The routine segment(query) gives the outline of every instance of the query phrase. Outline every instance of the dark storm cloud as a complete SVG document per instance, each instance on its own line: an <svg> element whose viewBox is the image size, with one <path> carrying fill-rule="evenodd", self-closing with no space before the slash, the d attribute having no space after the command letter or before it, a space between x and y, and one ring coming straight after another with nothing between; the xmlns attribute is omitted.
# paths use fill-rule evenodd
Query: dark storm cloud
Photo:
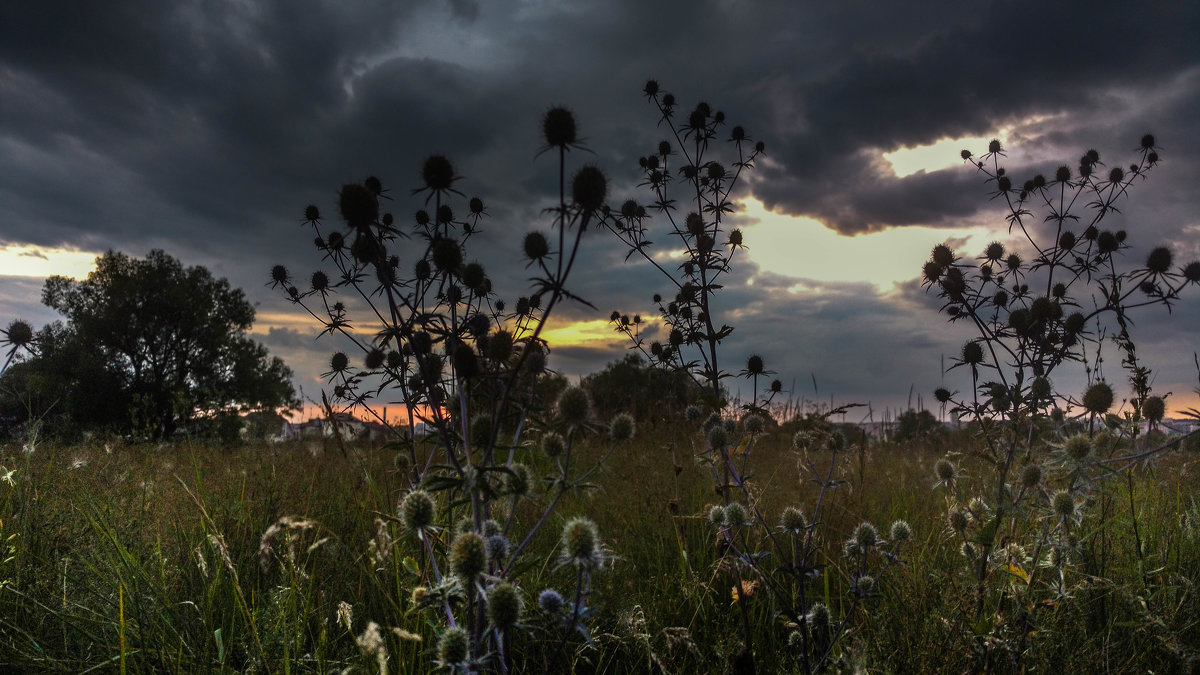
<svg viewBox="0 0 1200 675"><path fill-rule="evenodd" d="M411 196L423 157L440 152L454 159L465 194L483 196L490 216L470 255L483 261L507 302L529 291L519 243L529 229L550 229L544 210L555 196L556 162L540 150L539 118L551 104L573 108L589 150L571 152L569 172L589 161L605 168L615 203L637 193L636 161L666 134L639 88L651 76L679 96L681 114L705 99L767 144L767 158L752 176L752 192L774 210L813 217L846 234L907 225L945 226L1004 218L969 167L896 178L880 154L946 137L986 134L1038 114L1053 117L1012 131L1014 172L1046 171L1099 143L1106 157L1125 158L1145 131L1158 133L1165 163L1135 195L1123 217L1152 244L1172 242L1188 260L1200 255L1194 229L1200 166L1200 46L1194 38L1200 5L1185 1L1142 5L1114 2L1030 7L1021 3L800 3L772 8L730 1L565 3L495 2L234 2L7 2L0 18L0 242L122 250L138 256L156 246L244 287L262 314L292 309L265 286L267 268L280 261L302 278L322 266L300 221L305 204L317 204L333 228L339 186L375 173L383 180L398 220L406 223L423 199ZM740 266L720 302L739 322L728 348L739 356L761 350L781 372L808 372L857 396L919 382L940 350L958 348L925 295L774 277ZM649 294L671 290L646 264L624 263L624 252L597 231L589 233L571 289L597 306L565 305L561 317L596 319L612 311L650 313ZM273 327L264 339L308 381L331 348L290 328ZM33 319L39 285L0 279L1 309ZM563 346L555 352L556 367L585 373L622 352ZM879 345L899 336L914 358L888 362ZM1174 323L1162 322L1162 334L1183 334Z"/></svg>

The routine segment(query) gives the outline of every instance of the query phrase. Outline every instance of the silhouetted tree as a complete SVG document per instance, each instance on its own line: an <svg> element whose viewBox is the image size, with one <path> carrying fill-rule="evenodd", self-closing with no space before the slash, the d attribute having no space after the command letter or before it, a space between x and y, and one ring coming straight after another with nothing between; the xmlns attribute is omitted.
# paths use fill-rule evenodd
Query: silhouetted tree
<svg viewBox="0 0 1200 675"><path fill-rule="evenodd" d="M898 441L909 441L927 436L940 430L941 425L934 415L928 410L915 410L911 409L900 414L897 419L897 426L891 440Z"/></svg>
<svg viewBox="0 0 1200 675"><path fill-rule="evenodd" d="M106 428L117 431L136 431L162 438L198 418L250 411L272 410L296 405L290 368L244 334L254 321L254 310L241 291L199 266L185 268L178 260L158 249L141 260L110 251L97 259L96 269L81 281L55 275L44 284L42 302L66 316L67 325L53 324L39 332L32 357L5 370L2 381L8 408L24 404L29 415L59 417L64 427L77 429Z"/></svg>
<svg viewBox="0 0 1200 675"><path fill-rule="evenodd" d="M629 353L620 360L609 363L604 369L583 378L581 385L590 394L594 406L602 416L609 416L623 411L631 414L640 421L648 420L652 415L665 416L672 412L679 413L699 396L700 388L685 372L651 367L637 353Z"/></svg>

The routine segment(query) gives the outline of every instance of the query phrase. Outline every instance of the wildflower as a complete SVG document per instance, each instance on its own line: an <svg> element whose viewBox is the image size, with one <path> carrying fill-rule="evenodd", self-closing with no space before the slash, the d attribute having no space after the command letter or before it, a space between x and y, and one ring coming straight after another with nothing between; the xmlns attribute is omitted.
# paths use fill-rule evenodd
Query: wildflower
<svg viewBox="0 0 1200 675"><path fill-rule="evenodd" d="M547 588L540 592L537 602L540 609L544 612L552 615L561 612L565 605L565 601L561 594L555 590Z"/></svg>
<svg viewBox="0 0 1200 675"><path fill-rule="evenodd" d="M708 437L708 444L711 450L723 450L728 444L728 432L723 425L715 425L709 430Z"/></svg>
<svg viewBox="0 0 1200 675"><path fill-rule="evenodd" d="M969 525L969 518L967 512L957 508L952 510L948 513L947 520L950 530L961 535L965 531Z"/></svg>
<svg viewBox="0 0 1200 675"><path fill-rule="evenodd" d="M1092 441L1086 434L1076 434L1067 439L1063 444L1063 450L1065 454L1073 460L1080 461L1084 459L1090 455L1093 449L1092 445Z"/></svg>
<svg viewBox="0 0 1200 675"><path fill-rule="evenodd" d="M526 465L519 463L513 463L508 467L509 471L504 474L503 485L504 483L504 493L512 496L521 497L525 496L529 494L532 481L530 470Z"/></svg>
<svg viewBox="0 0 1200 675"><path fill-rule="evenodd" d="M541 446L542 450L548 457L553 458L559 456L565 450L566 444L562 436L554 432L550 432L543 435L541 441Z"/></svg>
<svg viewBox="0 0 1200 675"><path fill-rule="evenodd" d="M1020 481L1022 486L1028 489L1032 489L1041 483L1043 472L1041 466L1035 463L1032 463L1025 466L1022 470Z"/></svg>
<svg viewBox="0 0 1200 675"><path fill-rule="evenodd" d="M1161 422L1165 414L1165 403L1163 397L1151 396L1144 401L1142 407L1142 415L1149 421L1153 423Z"/></svg>
<svg viewBox="0 0 1200 675"><path fill-rule="evenodd" d="M956 466L949 459L943 458L936 461L934 469L938 480L937 485L951 485L956 479L958 475Z"/></svg>
<svg viewBox="0 0 1200 675"><path fill-rule="evenodd" d="M586 212L595 212L601 208L607 193L607 180L602 171L594 166L589 165L580 169L576 174L572 183L572 196L575 204Z"/></svg>
<svg viewBox="0 0 1200 675"><path fill-rule="evenodd" d="M1113 404L1115 395L1110 385L1103 381L1098 381L1088 387L1084 394L1082 402L1085 409L1088 413L1099 415L1107 412Z"/></svg>
<svg viewBox="0 0 1200 675"><path fill-rule="evenodd" d="M547 111L542 120L542 132L548 148L568 149L577 143L577 134L575 118L571 111L562 107L554 107Z"/></svg>
<svg viewBox="0 0 1200 675"><path fill-rule="evenodd" d="M724 507L720 505L713 505L708 512L708 519L711 524L719 527L724 525L726 521L726 511Z"/></svg>
<svg viewBox="0 0 1200 675"><path fill-rule="evenodd" d="M912 530L910 525L905 520L899 519L890 524L889 537L892 542L897 543L908 542L912 537Z"/></svg>
<svg viewBox="0 0 1200 675"><path fill-rule="evenodd" d="M563 391L558 402L558 408L560 416L565 423L576 426L584 424L589 417L591 404L588 394L580 387L572 386Z"/></svg>
<svg viewBox="0 0 1200 675"><path fill-rule="evenodd" d="M731 502L724 508L724 518L725 524L731 527L743 526L749 524L749 516L746 507L738 502Z"/></svg>
<svg viewBox="0 0 1200 675"><path fill-rule="evenodd" d="M0 340L0 344L10 344L15 348L27 347L33 340L33 331L32 327L28 322L21 320L13 320L5 331L1 331L5 336L3 340ZM286 282L286 269L284 269L284 276ZM283 266L275 266L280 269Z"/></svg>
<svg viewBox="0 0 1200 675"><path fill-rule="evenodd" d="M435 517L436 507L432 497L426 492L422 490L413 490L406 495L401 505L402 520L406 528L413 531L421 532L432 525Z"/></svg>
<svg viewBox="0 0 1200 675"><path fill-rule="evenodd" d="M469 582L479 575L486 571L487 565L486 545L482 537L474 532L463 532L455 538L451 551L451 569L456 575Z"/></svg>
<svg viewBox="0 0 1200 675"><path fill-rule="evenodd" d="M627 441L634 435L635 427L635 423L633 417L627 413L622 413L615 416L610 424L609 433L609 438L615 443L621 443Z"/></svg>
<svg viewBox="0 0 1200 675"><path fill-rule="evenodd" d="M1064 521L1068 519L1073 518L1077 515L1077 506L1073 496L1068 490L1059 490L1053 496L1051 502L1051 506L1054 513Z"/></svg>
<svg viewBox="0 0 1200 675"><path fill-rule="evenodd" d="M878 531L872 523L863 521L856 528L853 537L858 543L861 549L864 554L879 543Z"/></svg>
<svg viewBox="0 0 1200 675"><path fill-rule="evenodd" d="M377 197L365 186L361 184L348 184L343 186L339 194L339 211L349 227L356 230L364 229L375 223L379 215L379 206Z"/></svg>
<svg viewBox="0 0 1200 675"><path fill-rule="evenodd" d="M526 257L533 261L541 260L549 254L549 244L547 238L543 233L534 231L527 234L524 239L523 248Z"/></svg>
<svg viewBox="0 0 1200 675"><path fill-rule="evenodd" d="M460 665L467 661L469 657L469 641L467 633L463 628L455 626L446 629L438 641L437 652L439 664L448 667Z"/></svg>
<svg viewBox="0 0 1200 675"><path fill-rule="evenodd" d="M490 621L501 631L508 631L519 622L523 613L524 606L519 592L511 583L501 582L492 589L487 598L487 614Z"/></svg>
<svg viewBox="0 0 1200 675"><path fill-rule="evenodd" d="M765 419L760 415L752 414L743 419L743 424L745 429L748 434L755 435L763 432L765 425Z"/></svg>
<svg viewBox="0 0 1200 675"><path fill-rule="evenodd" d="M807 523L802 511L798 507L790 506L784 509L781 515L780 522L781 529L796 534L798 534L807 528Z"/></svg>
<svg viewBox="0 0 1200 675"><path fill-rule="evenodd" d="M584 517L576 517L566 522L562 534L563 560L588 570L593 570L598 567L602 559L597 529L595 523Z"/></svg>
<svg viewBox="0 0 1200 675"><path fill-rule="evenodd" d="M743 599L752 597L755 593L759 585L758 580L741 580L739 585L731 588L732 603L736 603Z"/></svg>

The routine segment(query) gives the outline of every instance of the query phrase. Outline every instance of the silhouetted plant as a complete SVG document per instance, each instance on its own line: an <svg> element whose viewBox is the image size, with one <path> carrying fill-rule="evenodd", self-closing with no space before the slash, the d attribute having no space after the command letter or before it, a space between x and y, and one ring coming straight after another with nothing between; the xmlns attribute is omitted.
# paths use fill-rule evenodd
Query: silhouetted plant
<svg viewBox="0 0 1200 675"><path fill-rule="evenodd" d="M965 343L952 369L965 368L970 372L970 388L963 394L939 387L936 398L974 426L984 442L985 476L966 477L951 456L936 465L937 485L947 490L947 533L959 543L974 589L967 625L977 638L979 667L990 670L1000 658L1020 664L1041 607L1067 597L1084 576L1073 571L1089 558L1087 542L1105 523L1105 509L1091 508L1106 497L1105 480L1173 445L1149 447L1149 436L1138 446L1141 422L1157 425L1165 413L1164 397L1151 394L1151 370L1139 360L1131 333L1130 310L1151 305L1172 306L1187 285L1200 283L1200 261L1177 267L1169 247L1153 247L1142 265L1126 266L1121 258L1130 245L1126 231L1104 229L1105 222L1137 182L1143 181L1160 159L1153 135L1141 138L1136 164L1106 168L1095 150L1086 151L1075 168L1060 166L1051 178L1038 174L1018 185L1002 164L1004 150L995 139L981 158L964 149L961 156L979 171L1006 208L1009 230L1021 236L1015 250L993 241L976 260L965 259L946 245L935 246L923 269L924 285L938 293L950 322L967 322L976 336ZM1108 342L1118 347L1131 395L1121 403L1104 371L1101 353ZM1088 383L1083 392L1063 392L1053 383L1056 373L1081 367Z"/></svg>
<svg viewBox="0 0 1200 675"><path fill-rule="evenodd" d="M721 502L708 511L725 553L719 563L730 580L743 631L741 652L733 657L735 673L755 672L754 630L746 603L736 601L756 588L769 599L782 628L794 634L795 658L806 673L825 668L832 660L835 642L845 633L847 615L831 618L828 608L814 604L809 587L823 575L817 533L825 492L841 484L833 475L844 440L839 433L797 435L796 449L804 454L813 449L830 450L828 470L821 470L805 456L804 463L822 490L808 521L795 506L783 515L790 525L779 525L760 511L757 496L747 480L747 461L756 438L762 434L783 386L758 353L747 356L741 370L732 372L720 346L735 330L715 315L713 299L732 273L734 260L744 248L743 233L725 222L736 209L732 194L766 148L762 141L754 141L742 126L727 127L725 114L702 102L685 116L679 115L676 100L651 79L643 88L669 137L639 161L643 187L652 195L645 206L630 198L602 222L629 250L627 257L638 256L659 271L671 287L671 296L653 295L661 338L652 340L646 336L648 321L615 310L609 320L652 365L692 377L701 387L700 405L689 407L685 417L697 427L698 458L710 467ZM901 541L886 548L884 538L877 537L857 547L850 574L854 602L874 596L875 584L886 565L868 573L879 559L895 560ZM667 222L659 233L684 252L683 261L673 268L651 254L652 213ZM751 381L750 401L734 411L726 398L724 380L735 375ZM845 405L818 416L823 423L850 407Z"/></svg>
<svg viewBox="0 0 1200 675"><path fill-rule="evenodd" d="M544 151L557 155L559 184L548 233L533 231L525 235L522 248L533 275L533 289L510 304L499 298L484 267L469 255L469 245L488 214L481 199L464 197L454 164L441 154L428 157L421 168L422 185L412 192L425 200L408 225L402 226L384 207L391 197L376 177L342 187L337 203L343 226L325 226L317 206L308 206L303 219L315 233L315 246L336 273L314 272L304 289L282 264L271 269L272 283L323 325L322 333L342 336L359 354L333 353L325 377L333 387L326 404L331 413L355 412L388 423L372 404L385 396L398 398L405 410L400 423L390 425L407 489L390 521L401 527L400 537L380 536L372 548L376 557L415 547L419 563L408 609L440 618L433 661L449 671L509 670L513 640L536 624L525 609L529 589L522 586L529 546L567 493L585 488L616 446L633 436L632 419L618 414L608 426L595 421L587 393L576 387L565 388L555 401L542 400L549 347L541 337L548 318L563 301L582 301L566 287L586 230L604 217L608 180L598 168L586 164L566 180L567 153L579 145L574 116L564 108L553 108L543 117ZM592 522L575 518L564 525L560 566L574 570L574 584L560 608L539 602L552 637L554 660L574 633L587 637L588 600L592 579L609 561ZM606 430L608 450L592 464L580 466L577 447L582 437ZM531 523L517 513L529 503L537 510ZM530 464L551 465L549 476L535 476ZM546 459L529 456L540 447Z"/></svg>

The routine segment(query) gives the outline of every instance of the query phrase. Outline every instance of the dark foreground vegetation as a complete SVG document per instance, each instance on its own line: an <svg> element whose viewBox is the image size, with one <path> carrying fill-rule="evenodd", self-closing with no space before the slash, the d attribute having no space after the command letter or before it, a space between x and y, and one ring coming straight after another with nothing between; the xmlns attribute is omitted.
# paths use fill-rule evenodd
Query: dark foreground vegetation
<svg viewBox="0 0 1200 675"><path fill-rule="evenodd" d="M277 446L142 446L6 447L1 456L0 513L4 551L0 565L0 668L12 671L145 671L373 672L384 662L390 672L431 672L437 631L422 608L417 543L393 518L402 488L391 451L365 447L347 449L317 440ZM576 672L723 672L741 644L739 609L718 571L724 559L706 512L719 501L707 468L693 461L693 435L681 428L645 428L595 479L596 489L565 499L558 512L562 521L585 511L597 524L612 558L595 585L589 643L577 634L569 638L561 669ZM1029 630L1025 666L1036 671L1084 668L1096 672L1194 672L1200 657L1200 455L1185 449L1110 484L1082 509L1080 534L1061 598L1043 601ZM935 462L949 450L968 450L973 440L963 433L923 444L850 444L834 462L843 486L827 493L819 544L822 599L837 617L852 603L852 568L842 541L863 520L907 519L913 534L874 597L854 604L854 632L836 644L836 664L899 672L961 672L972 667L976 641L958 629L972 587L963 580L964 559L946 521L944 500L933 491ZM549 561L526 572L524 630L510 652L513 672L542 672L560 645L558 625L536 605L539 589L566 587L574 570L554 565L558 527L543 531L528 559ZM803 469L805 454L791 449L789 428L766 432L749 451L747 479L763 513L778 514L788 505L813 503L818 489ZM787 672L797 667L784 625L751 589L743 599L755 628L756 654L761 672ZM386 652L366 652L361 641L368 622L376 622ZM521 459L536 469L552 460L529 448ZM966 474L988 470L967 460L959 469ZM1015 572L1005 582L1015 589L1025 581ZM435 536L438 549L450 543L444 531Z"/></svg>

